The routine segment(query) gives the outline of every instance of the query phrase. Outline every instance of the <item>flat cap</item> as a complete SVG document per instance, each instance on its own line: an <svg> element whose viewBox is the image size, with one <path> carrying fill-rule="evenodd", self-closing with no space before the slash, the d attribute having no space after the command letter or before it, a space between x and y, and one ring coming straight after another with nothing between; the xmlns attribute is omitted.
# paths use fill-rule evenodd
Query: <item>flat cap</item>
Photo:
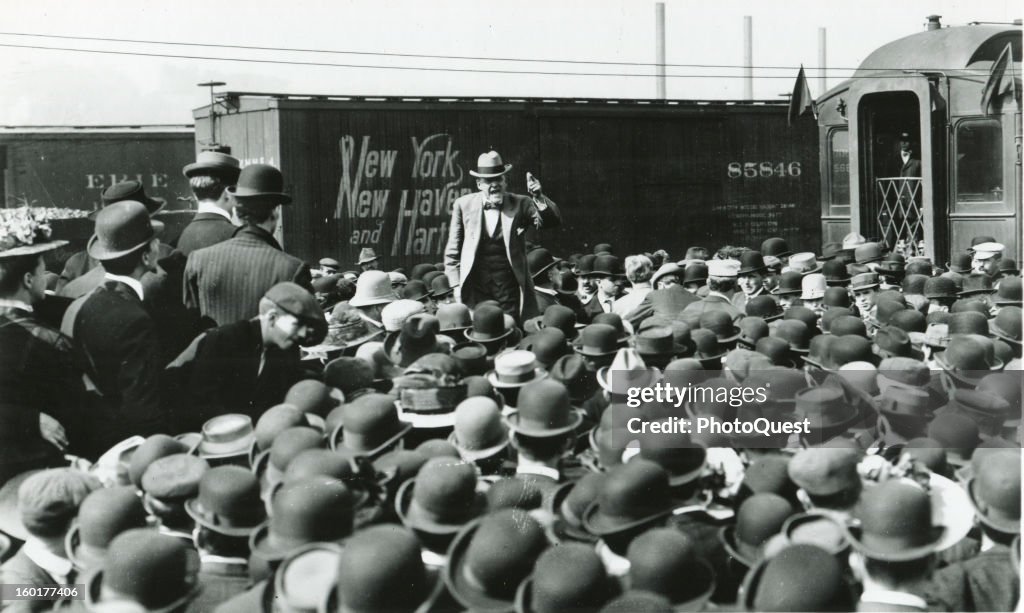
<svg viewBox="0 0 1024 613"><path fill-rule="evenodd" d="M56 468L39 472L27 478L21 485L18 492L18 508L23 525L30 533L45 536L60 534L66 529L68 524L77 514L78 508L84 499L93 491L101 488L101 483L93 476L80 470L69 468Z"/></svg>
<svg viewBox="0 0 1024 613"><path fill-rule="evenodd" d="M141 482L143 491L155 498L163 500L169 500L194 497L198 492L199 483L203 475L209 467L206 461L194 455L179 453L158 459L151 463L143 475Z"/></svg>
<svg viewBox="0 0 1024 613"><path fill-rule="evenodd" d="M268 290L264 296L283 310L301 319L319 323L325 322L325 316L313 295L305 289L295 283L283 282L275 285Z"/></svg>
<svg viewBox="0 0 1024 613"><path fill-rule="evenodd" d="M736 260L711 260L707 262L708 271L708 275L713 277L734 278L738 277L738 272L740 268L740 262Z"/></svg>

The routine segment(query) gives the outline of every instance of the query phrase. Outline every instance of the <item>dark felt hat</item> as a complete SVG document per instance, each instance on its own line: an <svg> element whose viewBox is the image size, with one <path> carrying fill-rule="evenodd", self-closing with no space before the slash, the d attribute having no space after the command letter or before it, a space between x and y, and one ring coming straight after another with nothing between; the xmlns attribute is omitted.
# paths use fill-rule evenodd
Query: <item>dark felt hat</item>
<svg viewBox="0 0 1024 613"><path fill-rule="evenodd" d="M777 301L769 295L759 295L747 301L746 308L746 314L749 316L754 316L762 318L766 322L770 322L782 318L783 314L782 310Z"/></svg>
<svg viewBox="0 0 1024 613"><path fill-rule="evenodd" d="M406 528L393 524L383 524L362 529L346 541L344 552L340 558L337 571L337 584L335 594L336 608L322 607L321 610L358 611L416 611L430 596L432 582L421 557L421 546L414 534Z"/></svg>
<svg viewBox="0 0 1024 613"><path fill-rule="evenodd" d="M143 204L151 217L166 206L166 201L161 198L149 197L145 192L142 182L135 180L127 180L112 185L102 192L101 197L104 207L123 201L135 201Z"/></svg>
<svg viewBox="0 0 1024 613"><path fill-rule="evenodd" d="M157 226L151 221L149 213L142 202L123 200L107 206L96 215L95 230L87 245L87 251L90 257L100 261L116 259L134 252L147 246L157 236Z"/></svg>
<svg viewBox="0 0 1024 613"><path fill-rule="evenodd" d="M532 277L536 278L539 275L545 272L560 260L556 258L545 248L538 248L531 251L527 254L527 258L528 268Z"/></svg>
<svg viewBox="0 0 1024 613"><path fill-rule="evenodd" d="M207 175L221 177L232 184L236 182L241 171L240 161L236 158L225 153L214 151L203 151L198 154L195 162L185 165L182 172L187 179L196 176L203 176Z"/></svg>
<svg viewBox="0 0 1024 613"><path fill-rule="evenodd" d="M86 497L79 508L77 517L65 538L65 552L67 557L78 570L92 569L101 563L110 544L115 537L129 529L147 527L146 512L141 501L133 487L124 486L95 490Z"/></svg>
<svg viewBox="0 0 1024 613"><path fill-rule="evenodd" d="M467 523L483 513L486 507L485 495L477 491L477 476L473 465L458 459L436 457L430 459L420 470L415 479L406 482L399 488L395 502L396 512L403 524L412 529L430 534L453 535Z"/></svg>
<svg viewBox="0 0 1024 613"><path fill-rule="evenodd" d="M515 605L517 613L551 613L559 611L574 611L595 610L604 603L613 592L607 574L599 556L592 547L576 543L569 543L547 549L538 558L532 575L521 584L517 592Z"/></svg>
<svg viewBox="0 0 1024 613"><path fill-rule="evenodd" d="M931 501L927 492L918 485L898 480L888 480L864 491L855 516L859 523L848 528L850 541L855 549L870 559L892 562L908 561L922 558L934 552L946 529L933 524Z"/></svg>
<svg viewBox="0 0 1024 613"><path fill-rule="evenodd" d="M199 484L199 489L197 497L186 502L185 509L197 524L214 532L235 537L248 537L266 518L265 506L260 499L260 491L258 479L249 471L237 466L219 466L211 469L204 474Z"/></svg>
<svg viewBox="0 0 1024 613"><path fill-rule="evenodd" d="M856 599L845 577L842 566L835 556L815 545L799 544L786 547L772 558L764 559L752 568L745 578L741 590L743 608L748 611L843 611L856 609ZM791 587L800 585L800 590Z"/></svg>
<svg viewBox="0 0 1024 613"><path fill-rule="evenodd" d="M275 494L271 503L270 520L251 533L250 550L264 560L273 561L283 559L289 551L311 542L337 542L349 536L353 529L355 497L341 481L325 476L314 476L284 484Z"/></svg>
<svg viewBox="0 0 1024 613"><path fill-rule="evenodd" d="M661 466L648 460L639 459L611 468L597 500L588 507L583 516L583 525L588 532L603 537L608 537L643 526L652 525L671 514L673 507L670 494L669 475Z"/></svg>
<svg viewBox="0 0 1024 613"><path fill-rule="evenodd" d="M291 196L284 192L284 179L281 171L272 166L264 164L251 164L242 169L238 177L236 185L228 187L228 191L243 205L250 203L275 205L282 204L290 204L292 200Z"/></svg>

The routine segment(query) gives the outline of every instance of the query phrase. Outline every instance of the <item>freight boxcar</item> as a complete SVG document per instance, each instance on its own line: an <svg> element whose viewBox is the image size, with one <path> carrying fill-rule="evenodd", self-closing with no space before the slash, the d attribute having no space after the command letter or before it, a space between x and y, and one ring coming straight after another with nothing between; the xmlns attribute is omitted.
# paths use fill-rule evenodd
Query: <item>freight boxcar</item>
<svg viewBox="0 0 1024 613"><path fill-rule="evenodd" d="M143 183L147 194L167 200L166 212L160 216L167 225L165 240L173 237L191 217L190 189L181 168L194 159L194 134L191 126L112 127L46 127L0 127L0 189L6 207L29 206L65 209L87 212L100 208L100 195L104 189L119 181L137 179ZM56 236L72 241L71 246L56 257L83 246L94 228L90 219L70 218L54 222Z"/></svg>
<svg viewBox="0 0 1024 613"><path fill-rule="evenodd" d="M1007 246L1006 256L1020 258L1022 233L1021 146L1021 27L1012 25L979 24L942 28L934 15L926 30L886 44L868 55L851 79L840 84L818 99L823 231L826 242L839 240L850 228L885 241L890 248L903 250L909 255L926 255L942 266L953 252L963 252L974 236L990 236ZM909 137L911 154L920 162L919 170L904 171L899 142L904 132Z"/></svg>
<svg viewBox="0 0 1024 613"><path fill-rule="evenodd" d="M210 106L194 110L197 137L226 145L246 163L264 162L280 167L294 201L283 215L284 248L310 261L329 255L352 266L361 247L374 248L387 268L442 259L453 200L477 188L470 174L479 154L494 147L514 167L509 179L514 192L525 193L525 172L532 172L563 211L563 228L541 232L540 241L562 255L589 249L597 242L612 242L621 254L663 248L681 259L687 246L756 245L769 236L784 236L797 249L818 250L820 238L816 136L813 124L789 129L785 102L496 99L308 97L227 92L218 95L211 127Z"/></svg>

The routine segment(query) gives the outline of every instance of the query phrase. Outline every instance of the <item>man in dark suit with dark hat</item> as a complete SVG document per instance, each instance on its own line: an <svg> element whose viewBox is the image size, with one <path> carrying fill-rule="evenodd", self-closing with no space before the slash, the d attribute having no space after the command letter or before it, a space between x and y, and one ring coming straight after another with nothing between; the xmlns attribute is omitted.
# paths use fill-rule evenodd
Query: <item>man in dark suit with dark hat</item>
<svg viewBox="0 0 1024 613"><path fill-rule="evenodd" d="M193 341L186 350L167 366L168 399L172 406L175 429L183 431L198 431L207 420L225 413L242 413L250 416L255 423L264 410L281 402L291 386L298 381L311 375L301 368L299 344L316 344L324 338L326 331L325 317L312 294L294 283L285 282L273 285L259 301L259 315L249 320L234 322L208 331Z"/></svg>
<svg viewBox="0 0 1024 613"><path fill-rule="evenodd" d="M140 202L124 201L107 206L97 215L95 233L88 243L88 254L100 262L105 272L104 282L84 301L73 322L73 334L84 355L86 372L92 387L86 422L87 433L82 450L85 457L96 458L114 444L132 435L148 435L165 431L168 422L160 403L161 347L154 320L143 306L144 290L141 281L144 274L156 268L159 241L146 207Z"/></svg>
<svg viewBox="0 0 1024 613"><path fill-rule="evenodd" d="M312 291L310 270L302 260L284 253L273 235L281 217L278 206L290 204L292 198L283 191L284 180L280 170L268 165L254 164L242 169L236 186L227 189L236 200L235 214L246 224L227 241L196 251L189 255L184 274L185 305L220 325L251 319L258 314L260 297L276 283L290 281Z"/></svg>
<svg viewBox="0 0 1024 613"><path fill-rule="evenodd" d="M236 185L241 170L239 160L227 154L213 151L204 151L199 153L196 162L186 165L182 172L188 180L198 207L197 213L178 238L176 248L186 257L192 252L230 239L237 228L232 221L234 205L226 188Z"/></svg>
<svg viewBox="0 0 1024 613"><path fill-rule="evenodd" d="M561 222L560 212L542 192L540 183L531 174L527 175L530 197L508 193L506 175L512 168L512 164L504 164L498 152L491 151L479 156L477 169L469 171L477 180L478 192L461 197L454 204L445 255L446 274L452 286L459 286L460 300L471 307L486 300L497 300L504 311L520 320L525 320L538 314L527 258L526 231L532 227L556 228Z"/></svg>

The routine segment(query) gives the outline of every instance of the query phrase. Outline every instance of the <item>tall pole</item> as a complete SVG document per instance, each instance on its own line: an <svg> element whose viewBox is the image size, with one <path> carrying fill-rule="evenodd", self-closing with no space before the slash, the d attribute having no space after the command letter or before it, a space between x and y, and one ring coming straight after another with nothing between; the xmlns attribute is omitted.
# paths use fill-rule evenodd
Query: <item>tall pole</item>
<svg viewBox="0 0 1024 613"><path fill-rule="evenodd" d="M743 74L743 99L748 100L753 100L753 72L752 27L752 16L744 16L743 20L744 28L744 51Z"/></svg>
<svg viewBox="0 0 1024 613"><path fill-rule="evenodd" d="M665 51L665 5L661 1L655 4L656 28L656 85L657 99L662 100L666 100L666 77L665 66L666 62Z"/></svg>
<svg viewBox="0 0 1024 613"><path fill-rule="evenodd" d="M823 95L828 90L826 73L827 69L827 35L825 27L819 27L818 32L818 41L819 97Z"/></svg>

